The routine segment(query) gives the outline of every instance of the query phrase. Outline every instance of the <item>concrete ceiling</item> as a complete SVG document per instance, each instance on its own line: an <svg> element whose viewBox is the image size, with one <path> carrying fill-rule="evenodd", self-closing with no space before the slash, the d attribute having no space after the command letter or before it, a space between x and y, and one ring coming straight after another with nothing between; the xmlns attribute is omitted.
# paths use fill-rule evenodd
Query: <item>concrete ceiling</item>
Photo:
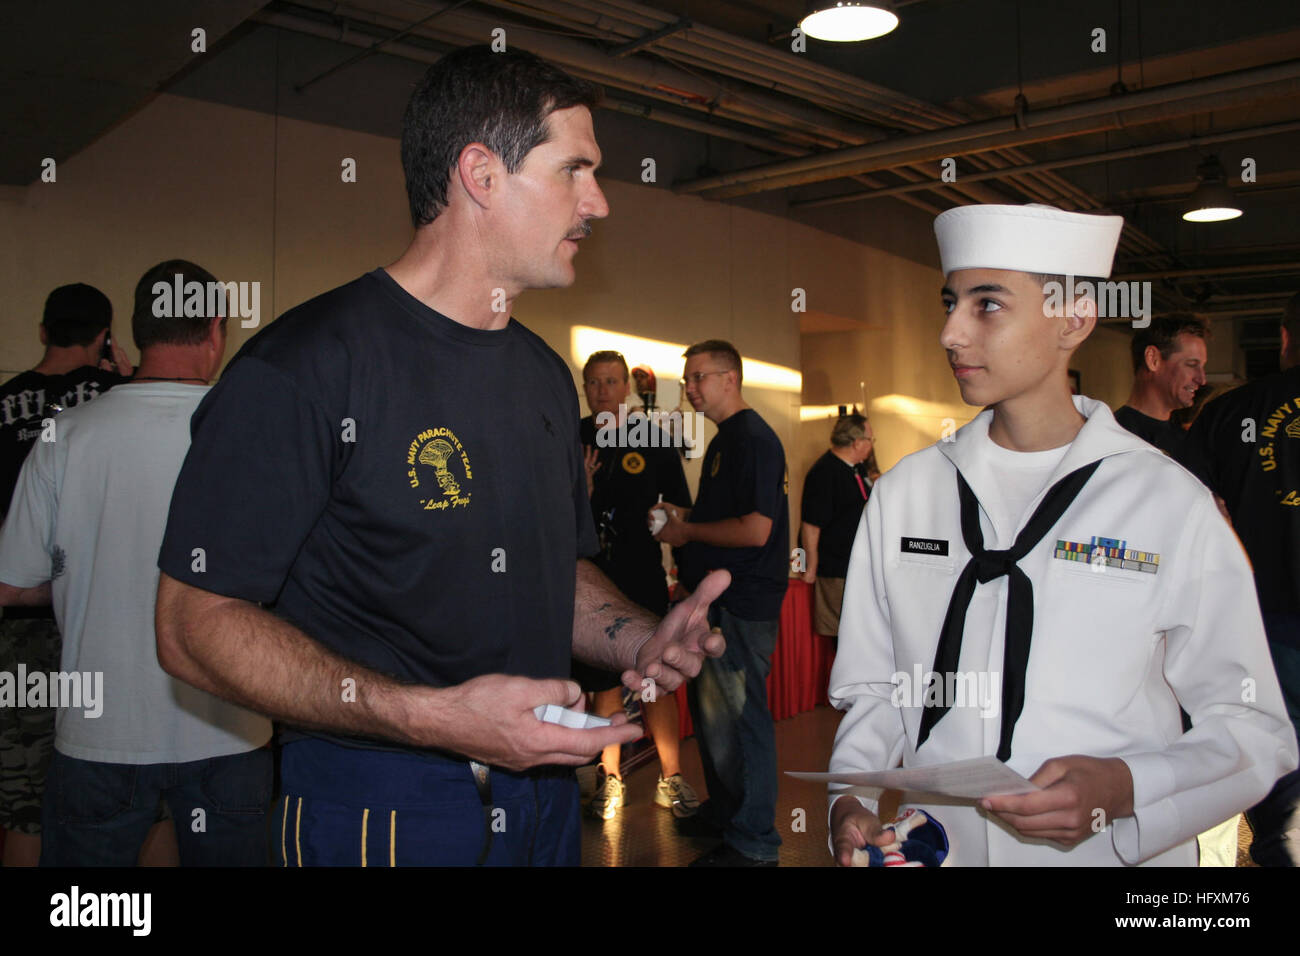
<svg viewBox="0 0 1300 956"><path fill-rule="evenodd" d="M882 211L917 217L970 201L1049 201L1067 208L1113 210L1128 220L1117 270L1157 274L1164 307L1195 305L1225 316L1275 315L1281 295L1300 285L1300 247L1300 130L1277 126L1300 121L1300 76L1244 83L1233 92L1181 98L1175 105L1135 109L1138 99L1197 80L1280 64L1300 65L1300 8L1291 0L1259 0L1229 5L1219 0L1084 0L1065 5L1012 0L906 0L897 4L903 23L894 34L868 43L840 45L809 41L805 52L791 52L791 34L804 0L480 0L452 3L424 0L302 0L261 4L244 0L138 0L129 4L61 0L11 4L0 67L5 143L0 155L0 183L26 184L38 177L41 158L70 156L160 90L391 136L397 135L407 93L429 62L454 47L487 40L495 26L506 27L511 41L605 84L610 104L596 118L610 176L637 182L646 140L654 140L661 182L717 200L742 203L879 245ZM722 175L768 176L768 166L802 158L823 164L856 147L902 147L978 121L1040 132L1057 107L1105 100L1105 115L1005 149L953 147L959 182L940 182L937 156L842 174L817 172L794 185L764 183L702 190ZM1180 220L1180 204L1195 185L1197 164L1208 153L1217 153L1231 177L1248 157L1256 162L1257 183L1233 183L1246 214L1234 222L1194 226ZM1083 157L1173 142L1187 145L1144 155L1074 163ZM1071 165L1006 176L998 168L1065 160ZM206 28L208 53L191 52L190 30ZM917 183L923 188L882 199L863 195ZM1235 268L1248 264L1282 265L1259 276ZM1107 52L1093 52L1094 29L1106 30ZM899 251L924 261L935 257L929 246ZM1017 92L1029 103L1019 122L1012 122ZM848 197L853 201L813 207L809 202ZM1235 135L1264 126L1265 134Z"/></svg>
<svg viewBox="0 0 1300 956"><path fill-rule="evenodd" d="M135 0L125 3L107 3L102 0L9 0L4 5L4 23L0 33L0 127L4 132L4 144L0 152L0 185L25 185L39 179L44 158L60 161L76 153L164 86L166 82L197 58L217 55L221 38L264 4L258 0ZM207 53L194 53L193 29L203 28Z"/></svg>

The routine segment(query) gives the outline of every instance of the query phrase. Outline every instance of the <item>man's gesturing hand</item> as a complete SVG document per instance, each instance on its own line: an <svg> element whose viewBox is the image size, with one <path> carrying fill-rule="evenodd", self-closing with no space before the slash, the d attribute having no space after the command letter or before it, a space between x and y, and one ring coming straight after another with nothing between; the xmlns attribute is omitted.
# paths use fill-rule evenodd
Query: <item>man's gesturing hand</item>
<svg viewBox="0 0 1300 956"><path fill-rule="evenodd" d="M853 852L870 844L882 847L894 842L896 838L892 831L885 832L877 815L863 807L858 800L850 795L837 798L832 807L830 824L834 859L839 866L851 867Z"/></svg>
<svg viewBox="0 0 1300 956"><path fill-rule="evenodd" d="M723 568L709 573L689 597L672 608L653 633L637 651L635 668L624 672L622 678L624 685L636 692L642 691L642 679L649 678L665 692L672 692L685 681L697 676L705 657L720 657L725 649L725 642L720 632L710 630L707 618L708 607L731 583L730 573Z"/></svg>
<svg viewBox="0 0 1300 956"><path fill-rule="evenodd" d="M1072 847L1119 818L1133 814L1133 782L1128 766L1122 759L1072 755L1047 760L1029 780L1044 789L1029 794L992 796L981 801L981 805L1026 836L1052 840Z"/></svg>
<svg viewBox="0 0 1300 956"><path fill-rule="evenodd" d="M437 745L481 762L515 771L546 764L582 765L601 752L606 746L631 742L641 737L641 727L627 722L625 714L615 714L613 726L579 731L538 720L533 711L538 705L553 704L573 708L583 699L579 686L573 681L555 679L541 680L497 674L484 675L440 692L445 702L439 721L443 728Z"/></svg>

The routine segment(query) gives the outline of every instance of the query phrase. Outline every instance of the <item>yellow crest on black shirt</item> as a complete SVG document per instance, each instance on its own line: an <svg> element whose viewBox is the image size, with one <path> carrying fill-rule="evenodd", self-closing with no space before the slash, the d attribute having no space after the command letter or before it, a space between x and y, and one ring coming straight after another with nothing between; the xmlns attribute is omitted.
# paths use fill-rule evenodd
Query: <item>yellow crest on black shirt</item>
<svg viewBox="0 0 1300 956"><path fill-rule="evenodd" d="M783 494L788 494L789 484L788 471L788 467L784 470L783 477Z"/></svg>
<svg viewBox="0 0 1300 956"><path fill-rule="evenodd" d="M630 474L639 474L645 469L646 463L644 457L640 454L636 452L628 452L623 457L621 463L623 469Z"/></svg>
<svg viewBox="0 0 1300 956"><path fill-rule="evenodd" d="M407 462L408 467L407 475L411 489L422 488L422 476L426 483L430 476L417 466L426 466L433 471L432 477L440 495L418 499L422 509L436 511L469 506L471 493L464 487L473 479L468 455L459 439L448 427L425 429L408 446Z"/></svg>
<svg viewBox="0 0 1300 956"><path fill-rule="evenodd" d="M714 454L710 470L710 477L716 477L719 471L721 455L720 452Z"/></svg>
<svg viewBox="0 0 1300 956"><path fill-rule="evenodd" d="M1262 471L1271 472L1277 468L1280 449L1276 448L1277 443L1286 439L1300 439L1300 395L1298 397L1285 402L1270 413L1259 429L1260 442L1257 452L1257 461ZM1289 489L1279 500L1280 505L1290 507L1300 507L1300 489Z"/></svg>

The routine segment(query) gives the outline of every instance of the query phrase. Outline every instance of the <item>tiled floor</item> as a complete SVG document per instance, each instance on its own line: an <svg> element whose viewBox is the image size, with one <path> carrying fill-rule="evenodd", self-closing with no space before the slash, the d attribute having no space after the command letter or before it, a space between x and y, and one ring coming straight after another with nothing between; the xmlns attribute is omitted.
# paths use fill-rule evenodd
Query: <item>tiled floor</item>
<svg viewBox="0 0 1300 956"><path fill-rule="evenodd" d="M776 821L784 843L780 851L781 866L831 866L827 845L825 785L799 781L785 775L786 770L826 770L840 713L826 706L775 724L780 774ZM713 847L715 841L684 838L676 834L671 813L651 803L659 767L654 759L625 775L627 802L614 820L602 822L584 818L582 857L583 866L683 866ZM681 758L683 773L702 798L706 796L696 742L693 737L682 742ZM1252 866L1247 853L1251 834L1243 816L1239 830L1238 866ZM802 832L793 829L802 816Z"/></svg>

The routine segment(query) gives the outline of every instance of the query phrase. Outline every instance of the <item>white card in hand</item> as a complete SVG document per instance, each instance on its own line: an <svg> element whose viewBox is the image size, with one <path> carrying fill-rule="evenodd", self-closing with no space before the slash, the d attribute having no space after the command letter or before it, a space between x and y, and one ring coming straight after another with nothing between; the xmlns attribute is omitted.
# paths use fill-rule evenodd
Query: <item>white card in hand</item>
<svg viewBox="0 0 1300 956"><path fill-rule="evenodd" d="M829 773L787 772L791 777L816 782L837 783L935 794L975 800L994 795L1030 793L1040 789L992 755L973 759L917 768L872 772Z"/></svg>
<svg viewBox="0 0 1300 956"><path fill-rule="evenodd" d="M561 707L557 705L540 705L533 710L539 720L564 726L573 729L592 729L612 725L609 719Z"/></svg>

